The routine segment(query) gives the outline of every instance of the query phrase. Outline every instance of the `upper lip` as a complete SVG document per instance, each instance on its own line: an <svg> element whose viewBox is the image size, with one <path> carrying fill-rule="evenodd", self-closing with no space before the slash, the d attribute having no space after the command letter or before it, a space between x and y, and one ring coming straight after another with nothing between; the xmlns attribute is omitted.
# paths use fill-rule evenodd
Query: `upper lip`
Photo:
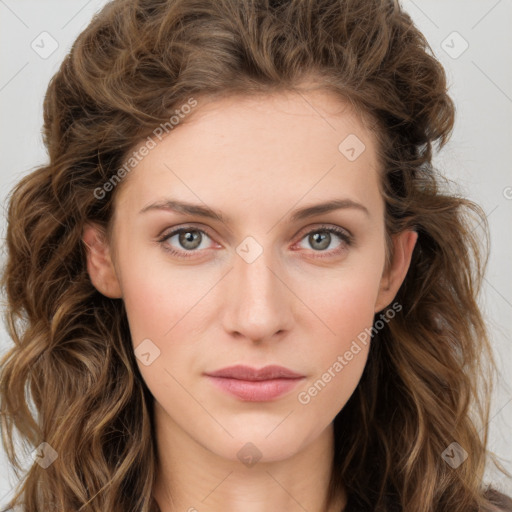
<svg viewBox="0 0 512 512"><path fill-rule="evenodd" d="M217 377L231 378L241 380L255 381L268 380L282 378L290 379L295 378L302 378L304 376L284 367L277 365L270 365L259 369L241 365L237 365L233 366L227 367L215 371L207 373L207 375Z"/></svg>

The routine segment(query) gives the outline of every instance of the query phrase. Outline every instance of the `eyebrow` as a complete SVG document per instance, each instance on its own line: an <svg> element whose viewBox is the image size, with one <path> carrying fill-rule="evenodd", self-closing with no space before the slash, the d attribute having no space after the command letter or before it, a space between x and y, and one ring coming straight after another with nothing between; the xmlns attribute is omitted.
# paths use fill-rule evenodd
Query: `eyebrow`
<svg viewBox="0 0 512 512"><path fill-rule="evenodd" d="M139 213L143 213L153 210L168 210L180 213L198 216L213 219L228 224L230 219L224 217L221 213L214 210L205 205L195 204L172 199L165 199L145 206ZM295 222L321 214L340 209L354 209L362 212L369 217L369 211L365 206L350 199L337 199L298 209L294 211L291 217L291 221Z"/></svg>

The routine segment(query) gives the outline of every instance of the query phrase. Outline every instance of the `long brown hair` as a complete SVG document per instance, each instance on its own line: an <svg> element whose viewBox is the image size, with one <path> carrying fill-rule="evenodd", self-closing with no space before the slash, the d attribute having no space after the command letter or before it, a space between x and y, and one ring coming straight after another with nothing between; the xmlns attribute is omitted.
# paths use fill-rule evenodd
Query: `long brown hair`
<svg viewBox="0 0 512 512"><path fill-rule="evenodd" d="M419 235L409 271L396 299L404 308L374 335L367 364L356 391L335 419L335 453L330 490L333 497L342 485L349 495L346 511L468 512L512 509L510 499L483 485L491 391L495 369L486 327L477 300L489 250L478 238L488 233L485 215L479 206L449 191L449 186L432 164L432 152L447 142L454 124L454 105L447 92L445 73L422 34L394 0L114 0L106 5L79 36L49 85L44 103L44 138L50 161L27 175L12 190L8 204L7 261L1 282L7 299L6 322L14 344L1 362L0 394L3 444L13 468L21 469L14 437L15 429L30 446L58 456L48 467L33 463L10 506L21 504L26 512L45 510L134 512L159 510L152 494L157 457L153 441L152 398L136 366L123 300L104 297L93 286L87 273L85 248L81 240L84 223L90 220L110 230L114 199L123 182L113 183L131 150L158 128L171 131L170 117L192 98L268 93L297 89L307 79L349 101L372 122L378 135L388 236L406 229L415 229ZM448 464L443 454L463 449L469 457L457 467Z"/></svg>

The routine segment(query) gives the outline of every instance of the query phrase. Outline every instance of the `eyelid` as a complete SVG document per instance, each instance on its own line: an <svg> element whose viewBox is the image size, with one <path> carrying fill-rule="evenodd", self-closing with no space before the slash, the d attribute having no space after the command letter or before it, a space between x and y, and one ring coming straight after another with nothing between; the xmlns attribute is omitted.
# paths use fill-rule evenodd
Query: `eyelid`
<svg viewBox="0 0 512 512"><path fill-rule="evenodd" d="M295 234L293 238L300 236L302 237L314 230L329 229L333 228L339 230L347 235L348 238L353 239L354 237L351 231L344 227L338 226L334 224L324 223L318 223L309 225L302 228ZM185 224L173 226L172 228L164 228L156 237L157 239L166 238L174 234L181 229L192 228L203 233L207 234L210 238L214 238L210 232L209 228L203 225L198 226L193 223L183 223Z"/></svg>
<svg viewBox="0 0 512 512"><path fill-rule="evenodd" d="M337 231L341 234L344 234L348 239L353 240L354 237L351 231L346 228L339 226L335 224L323 223L317 223L310 225L300 229L296 236L298 236L302 239L306 235L313 231L320 231L324 229L327 230L333 230Z"/></svg>
<svg viewBox="0 0 512 512"><path fill-rule="evenodd" d="M173 226L172 228L166 228L159 233L156 238L159 239L164 238L168 238L175 235L181 230L186 230L188 229L205 233L211 238L213 238L211 232L210 234L209 228L202 226L204 225L198 226L193 223L183 223L185 224Z"/></svg>

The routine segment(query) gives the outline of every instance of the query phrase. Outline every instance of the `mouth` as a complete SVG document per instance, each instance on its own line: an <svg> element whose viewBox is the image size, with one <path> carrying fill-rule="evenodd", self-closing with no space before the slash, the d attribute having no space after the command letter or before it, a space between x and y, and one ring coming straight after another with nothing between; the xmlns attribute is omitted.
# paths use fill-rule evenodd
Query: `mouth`
<svg viewBox="0 0 512 512"><path fill-rule="evenodd" d="M305 376L281 366L273 365L258 369L241 365L237 365L204 374L209 378L212 383L223 391L245 401L271 401L291 391Z"/></svg>

